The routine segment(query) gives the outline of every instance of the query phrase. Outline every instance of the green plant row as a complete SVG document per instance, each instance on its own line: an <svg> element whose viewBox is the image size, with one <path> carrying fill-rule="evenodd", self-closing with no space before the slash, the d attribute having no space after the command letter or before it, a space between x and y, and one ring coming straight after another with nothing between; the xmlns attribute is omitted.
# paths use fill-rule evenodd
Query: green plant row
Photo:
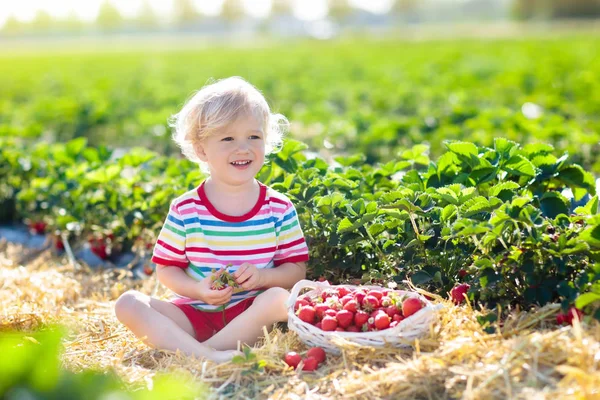
<svg viewBox="0 0 600 400"><path fill-rule="evenodd" d="M306 145L292 140L264 166L259 175L261 181L290 196L296 205L311 254L310 278L324 276L334 282L356 279L401 281L407 278L430 290L445 294L458 282L470 283L469 299L491 305L529 305L560 301L565 308L578 300L578 306L594 306L600 298L600 220L594 177L572 161L567 154L559 154L548 144L523 145L498 137L492 147L478 146L469 142L445 141L446 152L434 161L429 158L427 146L419 145L399 152L395 160L374 166L364 163L365 155L337 157L333 166L320 158L307 156ZM91 239L107 240L109 247L139 250L135 243L152 244L163 222L171 199L199 184L203 178L197 167L185 160L167 158L145 150L133 149L120 157L104 147L91 148L80 138L62 145L40 143L30 149L12 140L0 140L0 200L8 215L33 224L43 221L48 232L64 232L75 242Z"/></svg>
<svg viewBox="0 0 600 400"><path fill-rule="evenodd" d="M91 145L144 146L163 154L177 154L179 150L170 138L167 121L193 92L211 79L240 74L259 88L276 110L292 120L291 136L309 145L312 150L341 154L365 153L368 163L391 161L399 149L427 142L432 155L437 158L444 151L443 140L466 140L492 147L494 137L501 136L525 144L535 142L549 143L560 151L568 151L584 169L600 172L600 118L600 42L594 35L554 39L460 41L342 40L325 42L303 41L264 44L247 48L219 46L202 49L174 49L157 45L150 50L84 52L66 49L49 53L42 49L30 54L0 54L0 136L15 137L61 142L85 135Z"/></svg>

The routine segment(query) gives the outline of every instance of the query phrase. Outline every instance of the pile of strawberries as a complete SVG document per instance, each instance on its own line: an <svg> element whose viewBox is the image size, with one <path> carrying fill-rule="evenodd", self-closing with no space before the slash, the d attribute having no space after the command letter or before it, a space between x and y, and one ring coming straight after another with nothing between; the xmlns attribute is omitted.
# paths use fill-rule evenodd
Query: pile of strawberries
<svg viewBox="0 0 600 400"><path fill-rule="evenodd" d="M378 331L396 327L404 319L419 311L425 305L419 298L403 296L394 291L385 289L378 290L358 288L354 289L343 287L337 287L324 290L318 298L312 298L308 295L301 296L296 300L294 309L298 317L303 321L325 331L360 332Z"/></svg>
<svg viewBox="0 0 600 400"><path fill-rule="evenodd" d="M320 347L313 347L308 350L305 359L299 354L295 352L289 352L285 355L284 360L287 365L295 369L302 363L301 370L306 371L315 371L321 363L322 364L326 359L326 354L324 350Z"/></svg>

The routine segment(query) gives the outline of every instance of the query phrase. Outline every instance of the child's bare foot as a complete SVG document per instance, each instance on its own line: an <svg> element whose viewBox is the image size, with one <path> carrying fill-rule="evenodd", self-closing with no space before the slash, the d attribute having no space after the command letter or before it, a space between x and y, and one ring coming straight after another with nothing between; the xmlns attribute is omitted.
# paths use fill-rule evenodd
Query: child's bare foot
<svg viewBox="0 0 600 400"><path fill-rule="evenodd" d="M211 355L207 356L208 359L216 363L225 363L231 361L233 357L238 355L243 357L243 353L239 351L235 350L225 350L223 351L214 351Z"/></svg>

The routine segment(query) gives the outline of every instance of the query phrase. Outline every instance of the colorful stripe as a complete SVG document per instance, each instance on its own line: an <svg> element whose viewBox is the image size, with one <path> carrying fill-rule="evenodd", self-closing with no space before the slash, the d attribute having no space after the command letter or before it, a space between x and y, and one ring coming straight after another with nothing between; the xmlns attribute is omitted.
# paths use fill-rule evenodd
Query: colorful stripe
<svg viewBox="0 0 600 400"><path fill-rule="evenodd" d="M231 272L235 272L243 262L249 262L260 268L273 268L288 262L304 262L308 260L308 251L295 208L286 196L269 188L263 192L265 197L253 209L254 214L243 218L222 216L217 217L209 211L217 209L213 205L209 204L201 186L186 193L173 201L155 246L152 261L158 264L183 268L192 279L201 280L209 276L213 270L225 267ZM245 299L256 296L263 291L256 290L236 293L225 306L213 306L194 299L187 299L192 306L200 310L212 312L228 308Z"/></svg>

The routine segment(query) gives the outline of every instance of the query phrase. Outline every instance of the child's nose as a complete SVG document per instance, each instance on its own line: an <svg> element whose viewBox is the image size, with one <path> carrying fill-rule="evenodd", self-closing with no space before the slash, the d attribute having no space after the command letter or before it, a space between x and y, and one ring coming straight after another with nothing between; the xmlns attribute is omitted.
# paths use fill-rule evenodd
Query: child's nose
<svg viewBox="0 0 600 400"><path fill-rule="evenodd" d="M250 147L248 143L244 141L242 142L238 142L238 152L248 152Z"/></svg>

